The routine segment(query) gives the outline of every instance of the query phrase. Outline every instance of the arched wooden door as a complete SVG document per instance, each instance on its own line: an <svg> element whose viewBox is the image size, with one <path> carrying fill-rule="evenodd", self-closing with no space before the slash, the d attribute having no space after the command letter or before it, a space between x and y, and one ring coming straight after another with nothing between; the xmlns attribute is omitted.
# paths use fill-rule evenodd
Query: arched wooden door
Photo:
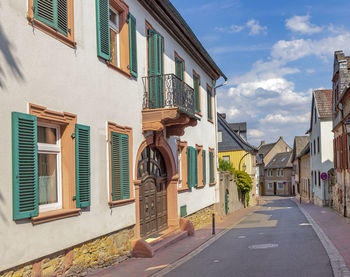
<svg viewBox="0 0 350 277"><path fill-rule="evenodd" d="M160 152L156 148L146 147L141 154L138 164L138 179L141 179L139 199L140 215L140 234L142 238L148 237L161 231L167 228L167 181L166 170L164 160Z"/></svg>

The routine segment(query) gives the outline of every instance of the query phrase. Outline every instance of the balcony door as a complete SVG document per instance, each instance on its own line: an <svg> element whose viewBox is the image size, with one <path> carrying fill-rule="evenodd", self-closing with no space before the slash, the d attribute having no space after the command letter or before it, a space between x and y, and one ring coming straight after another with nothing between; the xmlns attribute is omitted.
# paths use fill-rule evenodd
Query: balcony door
<svg viewBox="0 0 350 277"><path fill-rule="evenodd" d="M163 75L163 38L156 32L150 29L148 31L148 64L149 86L149 109L164 108L164 104Z"/></svg>

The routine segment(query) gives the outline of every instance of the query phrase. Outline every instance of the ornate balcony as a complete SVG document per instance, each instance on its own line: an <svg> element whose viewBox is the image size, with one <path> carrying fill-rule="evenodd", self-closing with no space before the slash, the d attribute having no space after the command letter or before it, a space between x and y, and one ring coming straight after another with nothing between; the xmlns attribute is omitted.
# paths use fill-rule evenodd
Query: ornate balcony
<svg viewBox="0 0 350 277"><path fill-rule="evenodd" d="M187 126L195 126L197 123L197 117L195 116L194 103L194 90L188 85L173 74L167 74L155 76L143 77L144 90L143 107L142 115L143 121L143 131L161 131L165 129L167 136L176 135L183 136L184 130Z"/></svg>

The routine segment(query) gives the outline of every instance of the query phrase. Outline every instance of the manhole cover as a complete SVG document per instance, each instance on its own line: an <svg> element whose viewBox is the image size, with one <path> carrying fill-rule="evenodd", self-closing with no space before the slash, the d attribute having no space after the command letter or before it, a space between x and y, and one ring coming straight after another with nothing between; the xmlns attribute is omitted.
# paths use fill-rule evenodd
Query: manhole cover
<svg viewBox="0 0 350 277"><path fill-rule="evenodd" d="M263 249L274 248L278 247L278 244L259 244L255 245L252 245L247 248L251 249Z"/></svg>

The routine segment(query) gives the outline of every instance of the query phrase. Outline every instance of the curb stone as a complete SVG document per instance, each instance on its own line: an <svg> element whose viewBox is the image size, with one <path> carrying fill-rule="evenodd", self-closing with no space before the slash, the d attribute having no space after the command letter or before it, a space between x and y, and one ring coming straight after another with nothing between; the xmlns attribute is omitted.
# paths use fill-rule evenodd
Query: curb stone
<svg viewBox="0 0 350 277"><path fill-rule="evenodd" d="M307 211L296 201L294 201L297 205L301 212L303 213L306 218L310 223L320 240L326 251L329 257L334 277L350 277L350 272L345 263L344 259L337 249L328 237Z"/></svg>

